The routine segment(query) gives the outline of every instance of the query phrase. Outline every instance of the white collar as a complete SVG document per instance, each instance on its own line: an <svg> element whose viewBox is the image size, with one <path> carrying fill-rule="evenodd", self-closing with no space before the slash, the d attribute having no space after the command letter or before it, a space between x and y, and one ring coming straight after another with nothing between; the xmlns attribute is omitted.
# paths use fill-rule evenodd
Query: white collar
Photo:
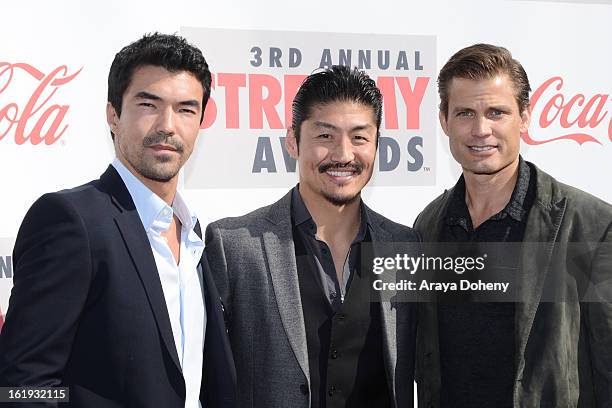
<svg viewBox="0 0 612 408"><path fill-rule="evenodd" d="M131 196L142 223L146 231L153 227L154 223L163 231L167 230L172 219L174 212L183 226L188 230L192 230L197 221L197 217L194 212L190 210L179 191L176 192L173 202L171 207L163 200L145 185L129 170L125 166L118 158L115 158L111 165L116 169L127 188Z"/></svg>

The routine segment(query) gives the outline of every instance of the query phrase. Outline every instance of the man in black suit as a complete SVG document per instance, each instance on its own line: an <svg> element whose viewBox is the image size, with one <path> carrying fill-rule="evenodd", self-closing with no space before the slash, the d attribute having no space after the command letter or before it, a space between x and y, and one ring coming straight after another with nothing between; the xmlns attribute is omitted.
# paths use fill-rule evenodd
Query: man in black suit
<svg viewBox="0 0 612 408"><path fill-rule="evenodd" d="M0 336L0 386L69 386L70 405L74 407L233 407L235 373L218 294L202 256L203 245L199 223L177 190L178 172L192 152L210 93L211 74L200 51L178 36L153 34L132 43L117 54L110 69L107 115L117 157L100 178L77 188L44 195L29 210L20 228L14 250L14 284L4 327Z"/></svg>

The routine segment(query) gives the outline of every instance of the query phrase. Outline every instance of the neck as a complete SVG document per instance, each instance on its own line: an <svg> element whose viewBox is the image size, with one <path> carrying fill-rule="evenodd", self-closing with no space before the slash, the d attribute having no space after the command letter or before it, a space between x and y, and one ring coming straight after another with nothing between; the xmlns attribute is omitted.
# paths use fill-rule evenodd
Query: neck
<svg viewBox="0 0 612 408"><path fill-rule="evenodd" d="M172 206L177 189L178 183L178 175L167 181L158 181L146 178L136 171L126 160L121 157L117 156L123 165L140 181L154 193L160 197L164 202L170 206Z"/></svg>
<svg viewBox="0 0 612 408"><path fill-rule="evenodd" d="M518 171L519 159L518 159L505 168L494 174L476 174L464 171L465 187L466 185L465 198L466 202L472 221L474 228L495 214L501 211L507 205L510 200L518 178Z"/></svg>
<svg viewBox="0 0 612 408"><path fill-rule="evenodd" d="M337 206L331 203L317 194L317 195L306 189L300 184L299 190L302 198L317 227L317 236L326 242L330 243L339 240L351 240L356 236L359 229L360 221L360 197L345 205Z"/></svg>

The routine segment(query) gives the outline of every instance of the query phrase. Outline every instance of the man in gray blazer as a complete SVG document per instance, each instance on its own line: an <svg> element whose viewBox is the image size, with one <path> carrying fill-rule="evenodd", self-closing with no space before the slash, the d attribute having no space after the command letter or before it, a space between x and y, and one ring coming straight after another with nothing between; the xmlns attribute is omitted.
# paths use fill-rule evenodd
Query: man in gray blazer
<svg viewBox="0 0 612 408"><path fill-rule="evenodd" d="M505 255L514 248L517 256L504 256L487 259L506 271L515 294L511 301L419 304L418 374L420 407L536 407L540 408L577 407L612 407L612 206L584 192L559 182L519 155L521 133L527 130L530 118L528 78L523 68L505 48L484 44L477 44L458 51L442 68L438 80L441 103L439 115L441 126L448 137L452 155L462 168L463 173L456 185L442 194L425 208L414 223L426 242L440 241L489 246L485 242L503 243Z"/></svg>
<svg viewBox="0 0 612 408"><path fill-rule="evenodd" d="M292 128L287 131L286 148L299 165L299 184L277 202L241 217L224 219L210 224L206 231L206 254L223 303L238 376L238 406L244 407L278 408L339 407L412 407L413 389L415 314L411 304L388 301L372 288L373 273L360 260L370 246L396 242L418 242L418 235L409 228L395 223L367 208L359 194L372 175L381 120L382 97L374 81L361 71L339 65L308 76L294 98Z"/></svg>

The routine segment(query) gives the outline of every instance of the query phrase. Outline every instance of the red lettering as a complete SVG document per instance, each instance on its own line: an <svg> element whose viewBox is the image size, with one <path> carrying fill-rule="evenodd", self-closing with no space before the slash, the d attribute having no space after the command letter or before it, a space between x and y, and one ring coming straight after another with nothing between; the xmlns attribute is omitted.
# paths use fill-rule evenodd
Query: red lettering
<svg viewBox="0 0 612 408"><path fill-rule="evenodd" d="M396 97L394 77L388 77L380 76L377 80L377 85L383 96L383 107L384 123L385 129L399 129Z"/></svg>
<svg viewBox="0 0 612 408"><path fill-rule="evenodd" d="M406 129L419 129L420 125L420 109L423 97L430 79L429 77L418 77L413 88L411 87L409 77L397 77L396 80L406 107Z"/></svg>
<svg viewBox="0 0 612 408"><path fill-rule="evenodd" d="M285 75L284 78L284 93L285 121L285 127L290 128L292 124L292 104L298 89L301 85L306 77L306 75Z"/></svg>
<svg viewBox="0 0 612 408"><path fill-rule="evenodd" d="M268 123L271 129L283 129L283 125L277 112L276 107L280 102L282 94L280 83L274 76L263 74L249 74L249 123L251 129L263 129L263 115L265 114ZM264 88L268 92L264 97Z"/></svg>
<svg viewBox="0 0 612 408"><path fill-rule="evenodd" d="M225 87L225 100L226 122L226 129L237 129L240 127L239 122L239 89L246 86L246 74L223 73L218 75L218 85Z"/></svg>
<svg viewBox="0 0 612 408"><path fill-rule="evenodd" d="M579 119L572 120L574 121L569 120L569 114L571 113L571 109L576 102L578 106L582 106L585 100L584 95L578 94L571 98L565 106L561 113L560 119L560 123L563 128L568 128L574 125Z"/></svg>
<svg viewBox="0 0 612 408"><path fill-rule="evenodd" d="M10 85L13 79L13 75L16 69L23 70L40 82L28 100L20 114L18 103L12 102L0 109L0 123L7 121L7 127L0 135L0 140L6 136L16 124L14 136L16 144L21 145L29 141L33 145L37 145L44 141L47 146L56 142L66 131L68 125L62 125L69 109L68 105L53 104L47 107L48 103L58 90L62 86L73 80L81 72L82 68L71 75L67 75L67 66L58 67L46 75L32 66L24 63L10 64L5 62L0 64L0 78L7 77L4 83L0 88L0 93L4 92ZM26 129L30 121L36 121L31 131L27 133ZM38 119L34 117L42 111ZM47 130L43 136L43 129Z"/></svg>
<svg viewBox="0 0 612 408"><path fill-rule="evenodd" d="M533 94L531 100L532 113L535 115L536 109L539 102L544 93L550 89L553 84L556 91L545 104L540 114L538 123L542 129L546 129L559 117L559 124L563 129L567 129L576 126L581 130L588 126L591 128L597 127L607 115L607 111L603 111L610 95L599 94L595 95L585 104L586 98L584 94L576 94L567 101L561 91L563 84L563 80L560 76L555 76L544 82ZM544 140L534 140L528 131L521 135L526 144L537 145L563 139L573 140L581 145L587 142L593 142L601 145L601 142L591 135L584 132L575 132ZM570 115L579 108L581 112L572 120ZM612 121L608 131L610 139L612 140Z"/></svg>
<svg viewBox="0 0 612 408"><path fill-rule="evenodd" d="M7 119L8 125L7 129L2 133L0 135L0 140L2 140L8 133L16 122L17 122L18 108L17 104L13 103L10 103L0 110L0 123L2 123L4 119ZM9 117L9 112L12 111L14 116Z"/></svg>
<svg viewBox="0 0 612 408"><path fill-rule="evenodd" d="M588 102L581 113L578 118L578 126L582 128L586 127L587 125L592 128L594 128L600 124L606 116L608 112L603 112L603 116L599 117L602 113L604 107L608 100L609 96L610 95L598 94L593 97ZM597 106L589 119L588 114L597 102L598 102Z"/></svg>

